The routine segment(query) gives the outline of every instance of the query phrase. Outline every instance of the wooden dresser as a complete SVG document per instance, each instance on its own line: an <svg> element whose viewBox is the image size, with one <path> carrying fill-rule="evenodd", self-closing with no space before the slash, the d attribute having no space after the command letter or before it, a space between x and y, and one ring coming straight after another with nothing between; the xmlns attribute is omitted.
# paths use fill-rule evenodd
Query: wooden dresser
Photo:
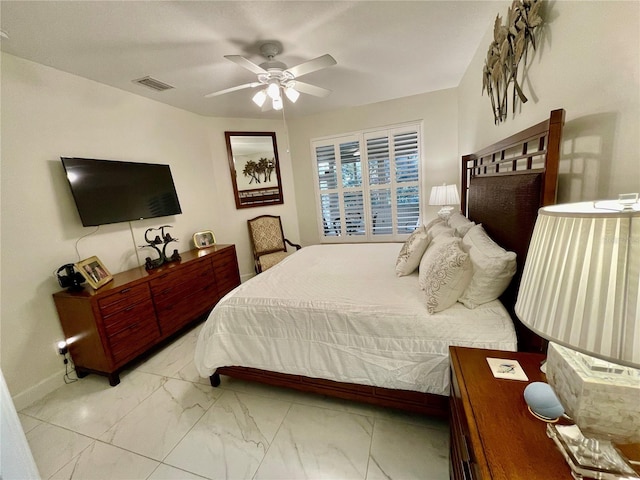
<svg viewBox="0 0 640 480"><path fill-rule="evenodd" d="M546 434L546 423L534 418L528 411L523 395L525 387L532 381L546 381L539 368L544 356L540 354L510 352L457 347L450 347L451 370L450 425L451 432L450 445L450 475L452 479L548 480L561 479L572 479L569 468L553 441ZM487 357L511 359L518 360L530 381L498 379L493 376L486 360Z"/></svg>
<svg viewBox="0 0 640 480"><path fill-rule="evenodd" d="M52 294L69 349L79 377L92 373L107 375L112 386L119 384L119 372L126 364L188 325L203 318L224 295L240 284L240 280L235 245L215 245L209 248L181 253L181 261L168 263L157 269L148 272L142 267L115 274L112 281L95 291L88 286L81 292L62 291Z"/></svg>

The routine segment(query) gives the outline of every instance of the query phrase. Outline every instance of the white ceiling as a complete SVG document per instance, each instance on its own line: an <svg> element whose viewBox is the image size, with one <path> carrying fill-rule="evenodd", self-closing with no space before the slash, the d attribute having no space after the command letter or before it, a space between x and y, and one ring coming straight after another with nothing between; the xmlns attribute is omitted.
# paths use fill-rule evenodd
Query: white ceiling
<svg viewBox="0 0 640 480"><path fill-rule="evenodd" d="M243 55L258 64L265 60L259 54L259 46L266 41L277 41L282 47L282 53L276 59L290 67L327 53L336 59L337 65L303 76L302 81L333 90L327 98L318 98L303 94L294 106L285 99L285 111L288 118L382 101L457 86L476 50L489 48L479 43L497 15L505 15L509 3L505 1L228 1L2 1L0 5L0 28L9 36L1 41L2 51L206 116L265 118L281 117L279 112L261 112L251 101L254 90L240 90L220 97L204 98L207 93L255 81L255 75L226 59L223 55ZM147 75L176 87L164 92L158 92L131 82Z"/></svg>

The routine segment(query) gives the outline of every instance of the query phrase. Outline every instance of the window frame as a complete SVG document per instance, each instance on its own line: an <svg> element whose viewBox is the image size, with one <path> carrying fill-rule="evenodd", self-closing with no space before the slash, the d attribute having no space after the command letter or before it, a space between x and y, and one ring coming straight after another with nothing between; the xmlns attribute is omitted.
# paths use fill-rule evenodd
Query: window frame
<svg viewBox="0 0 640 480"><path fill-rule="evenodd" d="M398 212L398 192L405 187L417 187L418 195L418 214L416 227L422 217L424 199L422 181L422 173L424 162L422 140L423 121L415 121L368 129L360 131L315 138L310 140L311 159L313 171L316 212L317 230L321 243L353 243L398 242L404 241L413 230L402 233L396 232ZM408 133L416 135L417 161L417 180L404 183L397 181L396 166L395 137ZM390 178L390 183L370 185L368 140L384 137L388 138ZM357 141L359 146L360 156L361 187L342 187L342 162L340 156L340 144ZM390 190L392 223L392 234L374 234L373 230L371 193L376 190ZM364 227L364 234L350 234L346 232L345 211L344 192L362 192L362 203ZM336 188L320 189L320 178L318 167L317 148L333 146L333 157L335 161ZM325 231L325 220L323 216L322 195L337 195L340 215L341 234L327 235Z"/></svg>

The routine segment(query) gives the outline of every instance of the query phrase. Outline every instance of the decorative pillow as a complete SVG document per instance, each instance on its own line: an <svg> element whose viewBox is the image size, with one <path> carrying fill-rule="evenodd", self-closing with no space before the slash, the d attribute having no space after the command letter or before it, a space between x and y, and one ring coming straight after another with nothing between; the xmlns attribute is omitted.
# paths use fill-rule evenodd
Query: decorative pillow
<svg viewBox="0 0 640 480"><path fill-rule="evenodd" d="M444 310L454 304L469 284L473 272L469 256L460 247L460 239L454 239L454 241L441 243L432 247L430 255L425 254L420 264L420 278L424 284L428 311L432 314Z"/></svg>
<svg viewBox="0 0 640 480"><path fill-rule="evenodd" d="M404 276L413 273L418 267L421 258L428 246L430 239L425 231L424 226L420 226L408 237L401 249L397 258L396 265L396 276Z"/></svg>
<svg viewBox="0 0 640 480"><path fill-rule="evenodd" d="M447 225L454 229L457 236L462 238L476 223L471 221L459 212L454 212L448 217L447 221Z"/></svg>
<svg viewBox="0 0 640 480"><path fill-rule="evenodd" d="M505 250L492 240L481 225L474 225L462 239L462 248L469 253L473 268L473 276L469 285L458 300L467 307L473 309L480 305L498 298L508 286L516 270L516 254Z"/></svg>
<svg viewBox="0 0 640 480"><path fill-rule="evenodd" d="M426 266L434 262L434 259L439 255L441 250L451 243L454 243L460 246L460 239L446 232L439 235L430 243L428 248L420 261L419 277L418 279L419 285L422 290L426 290L426 283L427 279L425 270Z"/></svg>
<svg viewBox="0 0 640 480"><path fill-rule="evenodd" d="M431 228L435 225L441 224L445 224L445 221L442 219L438 217L432 220L424 226L426 232L428 233Z"/></svg>

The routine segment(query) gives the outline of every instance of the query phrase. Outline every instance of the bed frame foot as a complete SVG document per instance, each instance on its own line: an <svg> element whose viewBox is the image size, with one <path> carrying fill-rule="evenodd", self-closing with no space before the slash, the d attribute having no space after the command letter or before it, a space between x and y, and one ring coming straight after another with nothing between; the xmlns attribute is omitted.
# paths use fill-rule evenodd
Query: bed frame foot
<svg viewBox="0 0 640 480"><path fill-rule="evenodd" d="M221 383L220 376L218 373L215 373L210 376L210 383L212 387L218 387L220 384Z"/></svg>

